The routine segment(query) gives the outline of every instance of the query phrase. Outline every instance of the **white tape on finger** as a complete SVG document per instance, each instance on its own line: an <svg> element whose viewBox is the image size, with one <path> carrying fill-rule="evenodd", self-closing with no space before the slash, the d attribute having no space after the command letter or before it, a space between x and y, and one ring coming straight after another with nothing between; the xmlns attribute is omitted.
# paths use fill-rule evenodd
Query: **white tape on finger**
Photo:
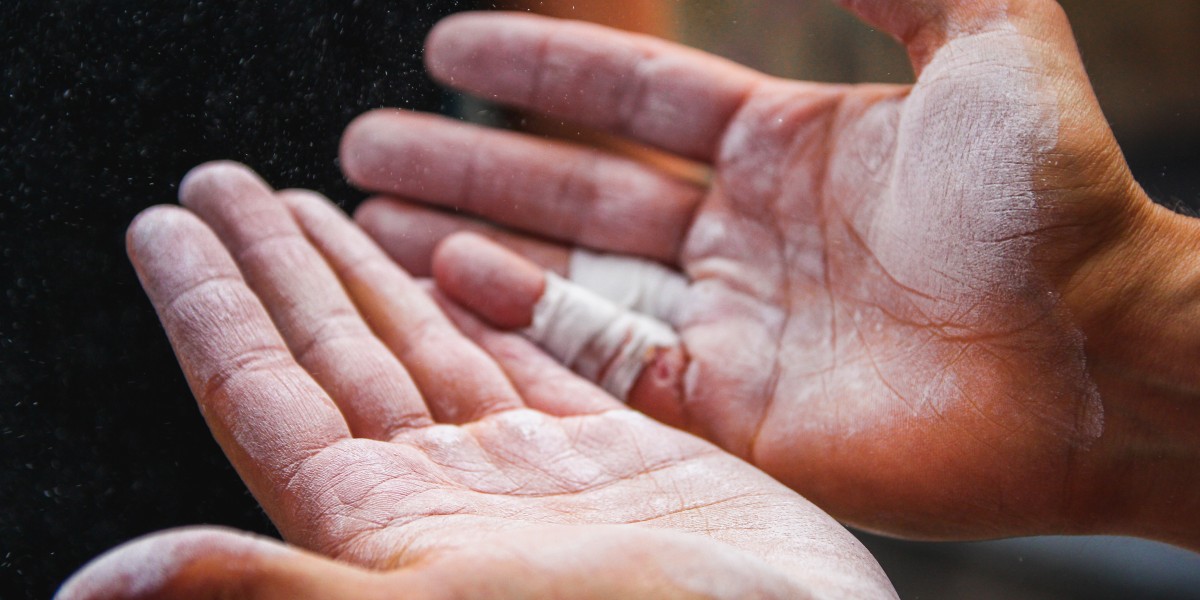
<svg viewBox="0 0 1200 600"><path fill-rule="evenodd" d="M627 309L647 314L670 323L676 323L680 307L688 287L687 279L682 275L656 262L631 257L600 254L581 249L574 249L571 255L569 267L570 280Z"/></svg>
<svg viewBox="0 0 1200 600"><path fill-rule="evenodd" d="M535 306L531 325L522 333L581 375L600 384L605 389L623 402L655 349L678 346L679 338L671 328L657 319L634 313L595 293L551 273L547 273L544 293Z"/></svg>

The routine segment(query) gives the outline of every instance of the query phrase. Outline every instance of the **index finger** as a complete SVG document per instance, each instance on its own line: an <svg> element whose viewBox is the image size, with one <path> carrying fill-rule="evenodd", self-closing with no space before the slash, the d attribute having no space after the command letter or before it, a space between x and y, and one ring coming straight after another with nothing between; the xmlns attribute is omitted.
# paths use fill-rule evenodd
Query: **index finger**
<svg viewBox="0 0 1200 600"><path fill-rule="evenodd" d="M198 218L181 208L157 207L142 213L130 227L127 239L129 255L169 337L180 364L211 431L240 476L277 525L284 526L292 496L304 492L288 489L289 481L305 460L336 441L351 437L349 429L339 410L316 382L295 361L258 298L245 283L235 263L213 233Z"/></svg>
<svg viewBox="0 0 1200 600"><path fill-rule="evenodd" d="M594 25L517 13L461 13L440 21L426 41L426 62L431 75L447 84L482 97L619 134L691 158L710 162L730 121L755 84L768 77L718 57L642 35L626 33Z"/></svg>

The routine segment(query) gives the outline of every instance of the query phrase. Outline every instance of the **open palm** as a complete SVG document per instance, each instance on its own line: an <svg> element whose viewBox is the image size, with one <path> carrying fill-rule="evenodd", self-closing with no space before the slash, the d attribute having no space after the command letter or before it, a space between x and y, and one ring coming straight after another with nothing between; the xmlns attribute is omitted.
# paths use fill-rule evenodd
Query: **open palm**
<svg viewBox="0 0 1200 600"><path fill-rule="evenodd" d="M197 168L183 184L180 197L188 210L161 206L141 215L129 231L130 253L214 435L287 541L318 554L394 576L363 584L389 598L402 591L434 597L681 595L723 590L722 596L891 596L890 586L868 553L834 520L757 469L707 443L627 409L517 336L495 332L457 309L457 328L424 289L398 268L333 205L309 192L274 192L241 166L220 164ZM203 580L219 589L244 589L237 563L211 556L242 553L261 558L265 550L229 534L179 534L143 544L194 548L157 554L206 556L221 572ZM117 567L151 551L135 547L85 573L64 598L104 597L104 585L118 585L115 596L133 595ZM196 583L195 577L177 577L159 586L166 597ZM274 594L297 585L293 577L279 577ZM333 584L316 579L306 598ZM356 577L335 570L333 582Z"/></svg>
<svg viewBox="0 0 1200 600"><path fill-rule="evenodd" d="M373 112L350 126L343 144L343 165L352 182L390 195L451 206L542 237L527 238L394 200L372 202L357 217L406 267L428 270L434 244L454 229L482 231L542 264L564 272L571 251L544 238L661 261L686 276L686 290L666 307L646 306L680 333L680 348L645 371L679 394L638 393L656 385L634 386L630 405L715 440L852 523L910 535L949 537L1088 530L1101 516L1117 531L1126 499L1106 471L1110 445L1131 435L1120 421L1106 422L1105 404L1198 387L1184 360L1171 352L1186 338L1128 311L1112 278L1113 265L1177 220L1152 206L1133 182L1096 106L1061 11L1053 2L878 2L849 2L870 21L905 41L919 76L913 86L839 86L777 80L665 42L591 26L526 16L466 15L444 21L427 42L427 60L436 78L475 94L623 135L711 167L708 185L689 184L651 165L583 149L401 112ZM484 245L446 244L434 270L445 293L500 326L527 326L536 295L521 295L523 271ZM1149 352L1120 347L1133 331ZM479 262L515 266L492 273ZM1141 283L1164 273L1157 264ZM1162 257L1144 252L1143 264Z"/></svg>

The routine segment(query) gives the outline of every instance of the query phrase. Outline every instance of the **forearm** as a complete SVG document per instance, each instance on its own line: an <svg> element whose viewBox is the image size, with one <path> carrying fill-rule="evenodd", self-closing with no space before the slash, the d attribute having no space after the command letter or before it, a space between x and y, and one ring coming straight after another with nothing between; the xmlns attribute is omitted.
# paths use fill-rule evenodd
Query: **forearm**
<svg viewBox="0 0 1200 600"><path fill-rule="evenodd" d="M1200 478L1196 474L1200 459L1200 445L1195 432L1200 430L1200 414L1198 398L1147 387L1143 381L1111 373L1096 375L1096 383L1105 393L1105 431L1094 447L1079 453L1090 458L1082 460L1077 479L1091 481L1074 496L1088 499L1089 506L1074 511L1077 533L1113 533L1150 538L1200 551Z"/></svg>

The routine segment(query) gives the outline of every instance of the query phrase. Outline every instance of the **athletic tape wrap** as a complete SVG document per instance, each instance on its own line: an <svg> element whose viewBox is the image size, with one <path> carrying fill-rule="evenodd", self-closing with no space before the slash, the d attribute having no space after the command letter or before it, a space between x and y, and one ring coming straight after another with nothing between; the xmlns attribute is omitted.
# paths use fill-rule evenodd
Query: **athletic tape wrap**
<svg viewBox="0 0 1200 600"><path fill-rule="evenodd" d="M654 349L678 346L679 338L669 326L659 320L632 312L597 294L551 273L547 273L544 292L534 308L532 323L522 333L581 375L600 384L605 390L624 402Z"/></svg>
<svg viewBox="0 0 1200 600"><path fill-rule="evenodd" d="M686 278L680 274L652 261L634 258L594 253L583 249L574 249L571 254L569 266L569 276L571 281L592 291L622 307L660 319L669 323L677 322L679 307L686 293L688 285Z"/></svg>

